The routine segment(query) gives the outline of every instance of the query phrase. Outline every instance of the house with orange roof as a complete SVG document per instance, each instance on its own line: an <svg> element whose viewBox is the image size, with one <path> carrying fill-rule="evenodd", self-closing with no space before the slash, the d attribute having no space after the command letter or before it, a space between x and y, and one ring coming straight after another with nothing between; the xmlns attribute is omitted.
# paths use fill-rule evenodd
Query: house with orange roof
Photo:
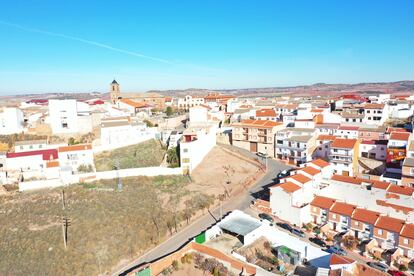
<svg viewBox="0 0 414 276"><path fill-rule="evenodd" d="M351 223L351 218L357 206L350 204L344 202L336 201L331 207L329 211L328 221L329 223L330 229L337 232L342 232L347 231L350 229Z"/></svg>
<svg viewBox="0 0 414 276"><path fill-rule="evenodd" d="M273 157L274 155L274 141L276 132L284 127L281 122L277 122L266 120L255 120L247 119L249 120L244 120L238 123L233 123L232 125L233 129L232 134L232 145L248 150L252 152L258 152L265 153Z"/></svg>
<svg viewBox="0 0 414 276"><path fill-rule="evenodd" d="M127 110L128 114L131 115L135 116L139 113L143 113L150 117L151 113L151 109L155 107L150 104L142 101L140 102L135 101L131 99L120 99L117 103L117 107L123 110Z"/></svg>
<svg viewBox="0 0 414 276"><path fill-rule="evenodd" d="M406 221L388 216L380 216L376 222L374 226L374 231L373 236L376 240L380 248L385 249L390 249L394 248L398 246L399 239L399 235Z"/></svg>
<svg viewBox="0 0 414 276"><path fill-rule="evenodd" d="M91 144L78 144L76 145L62 146L58 148L58 157L61 168L65 168L65 170L69 170L73 173L84 172L89 169L94 170L94 157Z"/></svg>
<svg viewBox="0 0 414 276"><path fill-rule="evenodd" d="M357 139L348 139L338 138L333 141L331 145L330 158L329 162L333 165L334 173L339 174L353 176L357 174L358 170L358 164L359 142Z"/></svg>
<svg viewBox="0 0 414 276"><path fill-rule="evenodd" d="M399 248L403 250L403 255L411 259L414 259L414 224L405 224L400 231L399 240L398 245L399 243Z"/></svg>
<svg viewBox="0 0 414 276"><path fill-rule="evenodd" d="M275 122L279 120L279 116L278 115L274 109L258 109L257 111L256 109L255 119L260 120L262 120L275 121Z"/></svg>
<svg viewBox="0 0 414 276"><path fill-rule="evenodd" d="M331 198L320 196L315 196L313 200L310 203L310 211L312 218L313 223L320 225L324 224L328 221L329 211L332 206L335 202L336 200Z"/></svg>
<svg viewBox="0 0 414 276"><path fill-rule="evenodd" d="M358 138L359 128L358 126L345 125L341 125L334 131L334 135L341 138L350 139L356 139Z"/></svg>
<svg viewBox="0 0 414 276"><path fill-rule="evenodd" d="M358 207L359 208L356 208L352 215L351 220L351 224L350 228L352 232L353 235L357 238L362 240L364 239L368 239L372 238L373 234L374 226L376 222L380 215L380 213L366 209Z"/></svg>

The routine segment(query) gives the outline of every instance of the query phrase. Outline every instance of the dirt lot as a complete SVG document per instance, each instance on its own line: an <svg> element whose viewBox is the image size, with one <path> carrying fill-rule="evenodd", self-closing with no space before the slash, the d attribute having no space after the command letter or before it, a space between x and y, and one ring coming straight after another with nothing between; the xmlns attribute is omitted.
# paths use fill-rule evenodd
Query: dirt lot
<svg viewBox="0 0 414 276"><path fill-rule="evenodd" d="M73 185L65 188L65 210L62 209L61 188L25 193L20 193L0 197L0 275L95 275L108 273L122 260L135 258L160 242L198 216L214 202L218 202L217 195L224 192L223 184L233 194L242 189L245 179L251 178L257 168L252 164L228 153L217 147L211 153L195 172L192 183L188 177L181 176L135 177L123 179L123 192L116 192L116 180L108 180L86 184ZM70 225L68 229L68 249L64 249L62 234L62 215L70 219ZM222 171L222 164L233 164L234 172L227 175Z"/></svg>
<svg viewBox="0 0 414 276"><path fill-rule="evenodd" d="M165 153L165 149L163 149L161 145L158 141L154 140L150 140L138 144L121 148L116 149L111 151L108 151L95 155L95 164L97 171L101 171L112 170L115 163L117 159L121 169L133 168L138 167L144 167L159 166L161 163Z"/></svg>
<svg viewBox="0 0 414 276"><path fill-rule="evenodd" d="M193 171L192 178L193 182L189 186L189 190L202 190L209 194L214 195L226 193L226 190L231 196L242 191L255 174L262 175L262 173L255 161L243 157L219 146L216 146L205 158L202 163Z"/></svg>

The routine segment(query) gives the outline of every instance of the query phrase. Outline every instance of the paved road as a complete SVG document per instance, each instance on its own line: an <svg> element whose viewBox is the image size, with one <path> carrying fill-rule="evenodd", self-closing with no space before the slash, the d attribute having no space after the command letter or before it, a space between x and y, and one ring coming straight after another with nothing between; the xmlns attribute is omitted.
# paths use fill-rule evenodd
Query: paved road
<svg viewBox="0 0 414 276"><path fill-rule="evenodd" d="M259 192L264 187L266 187L272 184L274 179L279 172L290 167L282 163L275 160L268 159L268 170L264 177L251 187L248 193L239 196L223 204L221 209L218 207L208 212L203 216L194 221L194 222L177 233L161 244L151 250L133 262L113 272L113 275L121 275L139 265L143 263L152 261L170 253L176 250L193 237L197 235L215 223L220 217L220 213L225 214L236 209L245 210L249 208L250 204L254 199L254 194ZM258 158L257 156L251 152L228 145L220 145L226 148L248 157Z"/></svg>

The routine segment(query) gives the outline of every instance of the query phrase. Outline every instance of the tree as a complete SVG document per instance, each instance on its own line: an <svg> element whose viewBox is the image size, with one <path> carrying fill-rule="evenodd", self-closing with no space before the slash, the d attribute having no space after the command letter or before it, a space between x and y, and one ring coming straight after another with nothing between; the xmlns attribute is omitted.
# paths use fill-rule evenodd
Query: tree
<svg viewBox="0 0 414 276"><path fill-rule="evenodd" d="M173 110L171 106L168 106L165 111L166 114L169 118L172 114L173 116Z"/></svg>
<svg viewBox="0 0 414 276"><path fill-rule="evenodd" d="M167 151L167 161L169 165L169 167L179 167L179 158L178 149L177 147L173 147Z"/></svg>
<svg viewBox="0 0 414 276"><path fill-rule="evenodd" d="M146 123L147 127L153 127L154 126L152 122L148 120L144 120L143 122Z"/></svg>
<svg viewBox="0 0 414 276"><path fill-rule="evenodd" d="M83 173L93 172L93 166L91 164L85 165L87 164L82 164L78 167L77 171Z"/></svg>

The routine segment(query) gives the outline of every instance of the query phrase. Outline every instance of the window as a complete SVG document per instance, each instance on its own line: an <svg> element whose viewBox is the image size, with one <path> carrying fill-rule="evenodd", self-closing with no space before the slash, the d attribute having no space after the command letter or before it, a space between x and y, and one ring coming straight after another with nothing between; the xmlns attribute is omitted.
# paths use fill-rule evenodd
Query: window
<svg viewBox="0 0 414 276"><path fill-rule="evenodd" d="M184 151L182 152L187 153L188 151L188 149L186 148L182 150Z"/></svg>
<svg viewBox="0 0 414 276"><path fill-rule="evenodd" d="M336 219L336 214L332 214L332 218L335 219Z"/></svg>
<svg viewBox="0 0 414 276"><path fill-rule="evenodd" d="M20 146L20 148L22 151L24 147L22 146Z"/></svg>
<svg viewBox="0 0 414 276"><path fill-rule="evenodd" d="M355 226L359 226L359 222L357 221L355 221Z"/></svg>
<svg viewBox="0 0 414 276"><path fill-rule="evenodd" d="M409 240L406 238L404 238L403 241L404 244L407 245L409 244Z"/></svg>
<svg viewBox="0 0 414 276"><path fill-rule="evenodd" d="M381 235L383 234L383 230L382 229L378 229L378 234Z"/></svg>

